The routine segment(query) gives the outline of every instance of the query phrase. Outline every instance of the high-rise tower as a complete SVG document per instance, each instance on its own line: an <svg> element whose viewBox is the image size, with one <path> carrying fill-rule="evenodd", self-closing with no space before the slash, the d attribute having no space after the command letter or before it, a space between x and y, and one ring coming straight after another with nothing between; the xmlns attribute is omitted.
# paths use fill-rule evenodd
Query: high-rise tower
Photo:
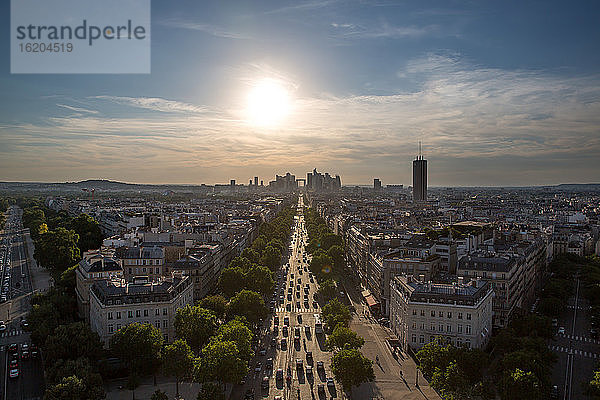
<svg viewBox="0 0 600 400"><path fill-rule="evenodd" d="M419 154L413 162L413 202L422 202L427 201L427 160L424 159L421 150L421 142L419 142Z"/></svg>

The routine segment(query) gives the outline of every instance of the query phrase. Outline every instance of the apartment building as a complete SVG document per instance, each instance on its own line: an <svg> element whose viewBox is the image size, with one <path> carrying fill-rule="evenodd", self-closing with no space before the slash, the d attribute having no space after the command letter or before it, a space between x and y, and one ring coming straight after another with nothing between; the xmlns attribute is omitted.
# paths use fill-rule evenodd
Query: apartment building
<svg viewBox="0 0 600 400"><path fill-rule="evenodd" d="M122 266L125 279L129 281L134 277L141 276L145 276L152 280L156 280L164 275L164 248L157 246L147 247L137 246L132 247L125 247L117 248L115 254L120 261Z"/></svg>
<svg viewBox="0 0 600 400"><path fill-rule="evenodd" d="M197 246L190 250L189 254L177 260L173 265L172 270L178 272L182 272L190 277L194 287L193 292L195 301L199 300L209 294L216 289L221 272L226 267L230 261L224 246L218 243L213 243L209 244L204 244Z"/></svg>
<svg viewBox="0 0 600 400"><path fill-rule="evenodd" d="M95 251L85 252L75 271L76 277L76 292L79 317L89 323L89 309L90 287L94 282L102 280L117 278L122 278L123 274L123 270L118 260L114 259L110 253L103 253L98 250Z"/></svg>
<svg viewBox="0 0 600 400"><path fill-rule="evenodd" d="M415 352L426 344L439 338L445 342L458 346L465 346L471 348L483 348L488 342L492 333L492 304L493 292L488 282L474 280L464 284L460 277L457 283L449 284L437 284L421 279L417 280L410 276L395 276L391 282L390 317L391 328L399 339L404 348L410 347Z"/></svg>
<svg viewBox="0 0 600 400"><path fill-rule="evenodd" d="M123 327L132 323L151 324L160 329L166 342L171 342L175 339L174 322L175 313L177 309L193 304L193 286L190 277L173 275L169 278L165 278L158 281L152 281L145 277L136 277L129 283L121 279L107 279L94 282L91 287L90 294L89 321L91 329L97 333L107 347L113 334Z"/></svg>

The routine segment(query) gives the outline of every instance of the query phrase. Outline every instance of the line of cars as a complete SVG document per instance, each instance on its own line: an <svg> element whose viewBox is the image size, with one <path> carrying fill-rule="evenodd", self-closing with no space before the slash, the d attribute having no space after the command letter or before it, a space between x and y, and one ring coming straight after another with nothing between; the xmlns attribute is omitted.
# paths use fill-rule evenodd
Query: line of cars
<svg viewBox="0 0 600 400"><path fill-rule="evenodd" d="M19 377L20 369L19 360L23 361L32 358L37 358L39 355L39 350L35 344L24 343L20 344L12 343L7 347L8 365L8 374L9 378L15 379Z"/></svg>

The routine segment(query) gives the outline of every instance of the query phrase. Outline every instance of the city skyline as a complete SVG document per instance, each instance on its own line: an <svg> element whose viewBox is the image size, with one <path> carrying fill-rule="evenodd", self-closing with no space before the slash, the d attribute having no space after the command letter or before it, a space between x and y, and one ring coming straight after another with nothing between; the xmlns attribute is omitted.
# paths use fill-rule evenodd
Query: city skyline
<svg viewBox="0 0 600 400"><path fill-rule="evenodd" d="M0 71L0 181L57 182L103 179L144 184L206 184L246 182L256 176L271 178L285 170L299 176L315 168L341 175L344 185L371 185L375 176L385 184L412 184L411 163L417 153L417 140L424 141L423 155L429 162L428 186L433 187L462 186L539 186L566 183L596 183L600 181L600 54L597 50L600 32L594 17L600 9L597 4L544 2L543 19L536 3L476 4L433 2L426 5L382 1L373 5L335 0L322 2L258 2L251 5L183 2L175 4L154 2L152 6L152 73L148 75L10 75L9 58L4 56ZM0 5L4 25L10 26L9 2ZM0 46L8 55L9 37L2 35Z"/></svg>

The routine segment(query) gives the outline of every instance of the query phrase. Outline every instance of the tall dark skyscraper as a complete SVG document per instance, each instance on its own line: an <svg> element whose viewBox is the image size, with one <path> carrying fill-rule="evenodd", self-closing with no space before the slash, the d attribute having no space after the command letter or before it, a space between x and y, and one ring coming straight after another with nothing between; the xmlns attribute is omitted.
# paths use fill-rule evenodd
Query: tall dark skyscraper
<svg viewBox="0 0 600 400"><path fill-rule="evenodd" d="M419 141L419 154L413 162L413 202L422 202L427 201L427 160L424 159L421 150L421 144Z"/></svg>

